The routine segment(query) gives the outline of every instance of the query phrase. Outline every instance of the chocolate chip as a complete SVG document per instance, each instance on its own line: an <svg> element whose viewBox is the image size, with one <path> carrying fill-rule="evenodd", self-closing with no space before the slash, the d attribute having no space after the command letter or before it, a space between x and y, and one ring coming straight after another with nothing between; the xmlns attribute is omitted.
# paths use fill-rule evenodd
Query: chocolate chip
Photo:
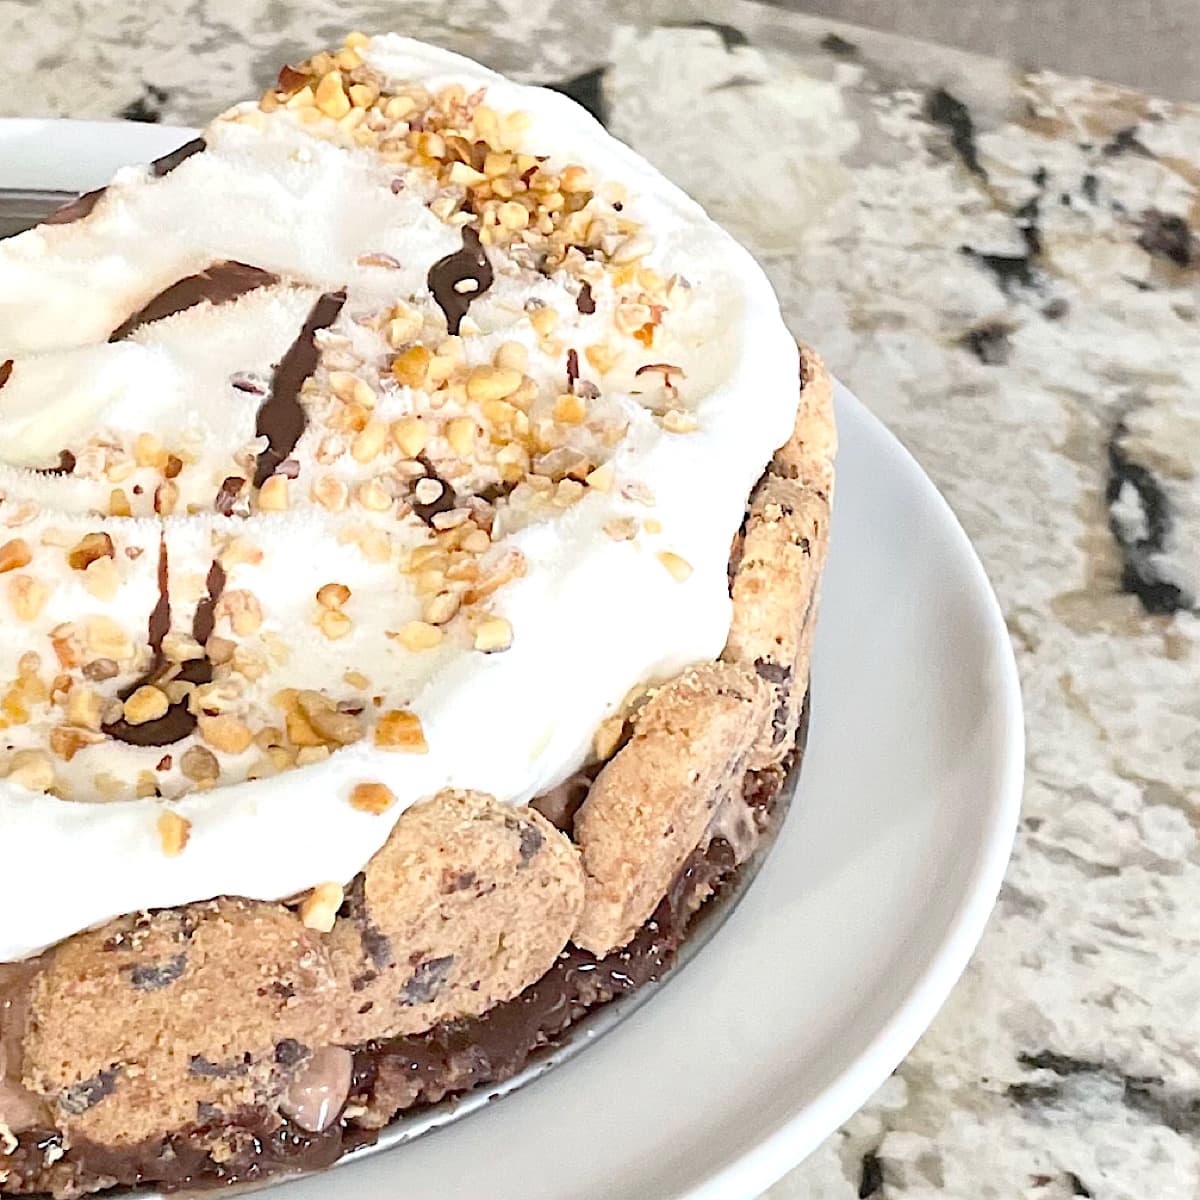
<svg viewBox="0 0 1200 1200"><path fill-rule="evenodd" d="M434 1000L445 984L455 960L453 955L430 959L419 964L412 975L402 988L398 1001L399 1005L405 1007L428 1003Z"/></svg>
<svg viewBox="0 0 1200 1200"><path fill-rule="evenodd" d="M298 1041L289 1038L281 1041L276 1045L274 1057L277 1064L287 1068L293 1067L309 1056L311 1052L308 1047Z"/></svg>
<svg viewBox="0 0 1200 1200"><path fill-rule="evenodd" d="M791 667L784 664L772 663L760 658L755 661L754 665L757 676L774 685L781 685L790 683L793 672Z"/></svg>
<svg viewBox="0 0 1200 1200"><path fill-rule="evenodd" d="M70 1087L63 1092L59 1100L60 1107L68 1113L75 1116L84 1114L115 1091L118 1070L104 1070L95 1076Z"/></svg>
<svg viewBox="0 0 1200 1200"><path fill-rule="evenodd" d="M527 867L540 851L544 843L544 835L535 825L527 824L522 826L519 845L520 867Z"/></svg>
<svg viewBox="0 0 1200 1200"><path fill-rule="evenodd" d="M167 987L179 980L187 969L187 956L182 953L171 958L155 963L136 964L127 968L131 986L140 991L157 991Z"/></svg>
<svg viewBox="0 0 1200 1200"><path fill-rule="evenodd" d="M568 392L574 392L575 384L579 378L579 361L577 352L574 348L570 348L567 353L567 388Z"/></svg>
<svg viewBox="0 0 1200 1200"><path fill-rule="evenodd" d="M584 282L577 296L576 301L577 308L580 313L586 315L592 314L596 311L596 307L590 283Z"/></svg>
<svg viewBox="0 0 1200 1200"><path fill-rule="evenodd" d="M412 509L415 515L426 524L432 526L432 518L439 513L453 509L457 503L455 493L451 485L441 478L430 460L425 455L419 455L418 460L425 469L427 477L441 484L442 490L435 499L426 503L419 502L414 498L412 502Z"/></svg>
<svg viewBox="0 0 1200 1200"><path fill-rule="evenodd" d="M11 376L13 370L14 362L11 358L0 363L0 389L6 384Z"/></svg>
<svg viewBox="0 0 1200 1200"><path fill-rule="evenodd" d="M201 1055L192 1056L189 1062L189 1074L197 1077L226 1079L246 1074L249 1070L252 1063L250 1055L246 1054L243 1058L217 1062L212 1061Z"/></svg>

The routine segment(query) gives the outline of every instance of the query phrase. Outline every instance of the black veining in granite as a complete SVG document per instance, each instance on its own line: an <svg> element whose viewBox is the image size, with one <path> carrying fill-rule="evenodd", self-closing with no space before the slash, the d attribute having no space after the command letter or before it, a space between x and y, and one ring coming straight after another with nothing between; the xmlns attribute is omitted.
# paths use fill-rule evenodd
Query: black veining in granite
<svg viewBox="0 0 1200 1200"><path fill-rule="evenodd" d="M743 32L732 25L705 20L693 20L691 21L672 21L665 24L665 28L683 28L706 29L717 33L727 51L749 44L749 40Z"/></svg>
<svg viewBox="0 0 1200 1200"><path fill-rule="evenodd" d="M1009 323L1001 321L990 321L976 326L966 331L958 341L986 366L1001 366L1006 364L1011 356L1012 346L1009 338L1013 328Z"/></svg>
<svg viewBox="0 0 1200 1200"><path fill-rule="evenodd" d="M164 107L169 97L169 91L150 84L144 84L142 95L119 111L117 115L126 120L145 123L157 123L161 121Z"/></svg>
<svg viewBox="0 0 1200 1200"><path fill-rule="evenodd" d="M1162 575L1162 556L1172 528L1172 517L1168 495L1150 470L1130 457L1122 445L1127 429L1119 422L1108 443L1109 473L1105 498L1110 511L1109 526L1119 546L1123 560L1121 589L1138 597L1145 611L1152 614L1168 614L1191 606L1192 601L1178 585ZM1126 487L1133 489L1140 507L1144 529L1140 534L1130 531L1117 516L1114 508Z"/></svg>
<svg viewBox="0 0 1200 1200"><path fill-rule="evenodd" d="M568 96L590 112L602 125L607 125L609 117L608 107L604 92L604 80L607 67L598 67L563 81L547 83L543 86Z"/></svg>
<svg viewBox="0 0 1200 1200"><path fill-rule="evenodd" d="M951 145L969 171L986 181L988 176L979 159L975 136L974 121L966 105L944 88L937 88L928 94L925 105L925 115L934 124L948 131Z"/></svg>
<svg viewBox="0 0 1200 1200"><path fill-rule="evenodd" d="M860 1200L865 1200L881 1192L883 1187L883 1177L881 1161L876 1153L868 1152L863 1155L861 1166L860 1182L857 1194Z"/></svg>
<svg viewBox="0 0 1200 1200"><path fill-rule="evenodd" d="M1142 230L1138 239L1138 246L1153 256L1163 258L1182 268L1187 268L1200 261L1200 244L1183 218L1177 215L1164 213L1151 207L1142 214L1141 222Z"/></svg>

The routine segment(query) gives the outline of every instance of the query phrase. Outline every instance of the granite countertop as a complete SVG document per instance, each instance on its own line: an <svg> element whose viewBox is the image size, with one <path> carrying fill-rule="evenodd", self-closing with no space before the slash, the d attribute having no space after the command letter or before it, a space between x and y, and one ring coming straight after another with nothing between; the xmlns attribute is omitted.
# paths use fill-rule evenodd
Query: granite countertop
<svg viewBox="0 0 1200 1200"><path fill-rule="evenodd" d="M982 947L945 1009L903 1066L855 1118L768 1195L775 1200L848 1200L852 1197L1184 1200L1200 1194L1200 828L1200 325L1200 111L1086 80L1022 75L998 63L741 2L626 0L582 6L551 0L162 0L151 6L80 5L69 0L0 0L9 67L0 113L200 122L223 104L265 86L279 63L356 28L396 28L470 54L527 81L556 81L698 198L765 262L795 332L820 346L832 367L902 438L944 492L977 546L999 595L1018 655L1029 725L1027 793L1015 857Z"/></svg>

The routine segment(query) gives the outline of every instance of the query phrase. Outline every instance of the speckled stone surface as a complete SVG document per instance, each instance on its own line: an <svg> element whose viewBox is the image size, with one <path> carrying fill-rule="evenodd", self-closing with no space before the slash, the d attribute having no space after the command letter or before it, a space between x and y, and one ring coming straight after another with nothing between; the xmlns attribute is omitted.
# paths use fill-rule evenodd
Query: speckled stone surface
<svg viewBox="0 0 1200 1200"><path fill-rule="evenodd" d="M945 493L979 549L1002 602L1018 654L1030 726L1027 796L1015 858L982 948L942 1014L902 1067L861 1113L769 1194L772 1200L849 1200L853 1197L1193 1200L1200 1194L1200 488L1200 113L1081 80L1018 76L999 64L742 3L620 1L583 7L546 0L161 0L153 5L0 0L8 72L0 112L194 122L268 82L280 60L339 37L347 27L396 28L470 54L528 81L560 81L744 239L772 273L791 323L903 439Z"/></svg>

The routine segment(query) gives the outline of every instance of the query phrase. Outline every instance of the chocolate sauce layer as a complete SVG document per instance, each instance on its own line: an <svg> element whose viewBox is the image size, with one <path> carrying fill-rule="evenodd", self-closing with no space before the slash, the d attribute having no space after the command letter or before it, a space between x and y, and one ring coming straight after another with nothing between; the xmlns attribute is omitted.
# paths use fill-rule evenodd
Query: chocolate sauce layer
<svg viewBox="0 0 1200 1200"><path fill-rule="evenodd" d="M264 1108L216 1118L138 1145L112 1147L83 1142L63 1148L61 1135L52 1129L27 1131L4 1164L11 1174L5 1190L27 1195L44 1191L151 1184L164 1191L207 1189L257 1182L273 1176L324 1169L351 1150L373 1143L388 1120L483 1084L496 1084L514 1076L540 1051L553 1046L586 1012L663 978L670 970L701 906L737 876L739 868L730 844L718 836L691 856L653 915L625 948L599 959L569 944L550 971L511 1001L499 1004L478 1018L445 1022L424 1033L354 1048L349 1102L361 1116L336 1122L320 1133L306 1132L299 1123ZM777 801L785 781L794 776L807 736L807 701L798 736L795 765L747 776L742 798L767 828L778 820ZM220 1163L206 1149L218 1134L224 1143ZM281 1043L276 1056L282 1062L292 1048Z"/></svg>

